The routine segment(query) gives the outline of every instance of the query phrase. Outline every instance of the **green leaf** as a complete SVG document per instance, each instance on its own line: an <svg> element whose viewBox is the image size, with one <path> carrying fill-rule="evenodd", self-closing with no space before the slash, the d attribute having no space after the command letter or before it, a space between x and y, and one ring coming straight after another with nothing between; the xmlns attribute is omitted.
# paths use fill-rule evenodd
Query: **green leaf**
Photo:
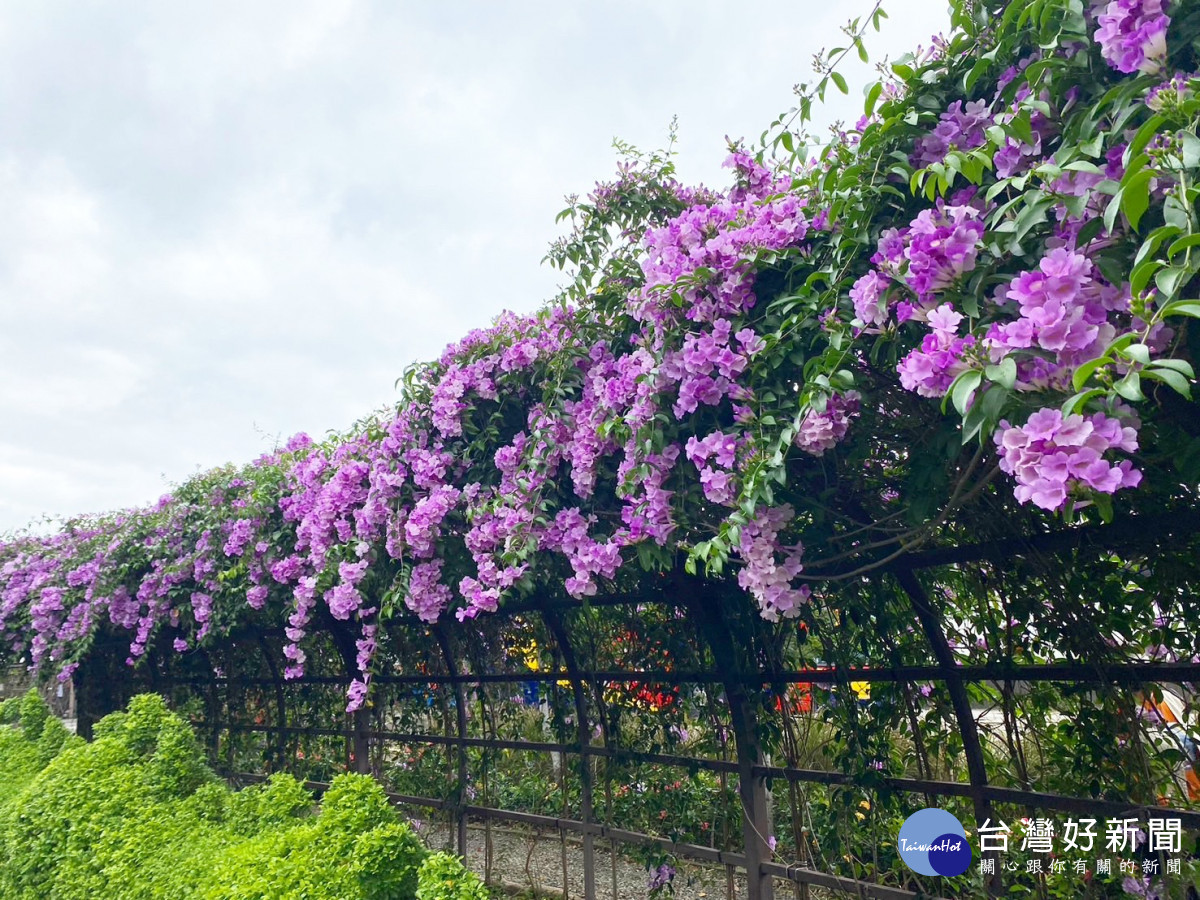
<svg viewBox="0 0 1200 900"><path fill-rule="evenodd" d="M1189 268L1181 266L1172 266L1159 270L1155 276L1155 282L1163 298L1169 298L1175 296L1183 284L1193 273Z"/></svg>
<svg viewBox="0 0 1200 900"><path fill-rule="evenodd" d="M1103 215L1104 228L1105 232L1111 234L1114 230L1116 218L1119 213L1122 199L1122 192L1119 191L1108 204Z"/></svg>
<svg viewBox="0 0 1200 900"><path fill-rule="evenodd" d="M1085 223L1080 230L1076 240L1076 246L1080 248L1084 247L1098 236L1104 225L1103 221L1099 218L1092 218Z"/></svg>
<svg viewBox="0 0 1200 900"><path fill-rule="evenodd" d="M982 380L982 373L977 370L970 370L957 377L949 393L955 408L961 416L966 414L968 402L972 394L978 387Z"/></svg>
<svg viewBox="0 0 1200 900"><path fill-rule="evenodd" d="M1130 287L1133 297L1141 296L1154 273L1163 267L1163 263L1156 259L1148 259L1135 266L1130 276Z"/></svg>
<svg viewBox="0 0 1200 900"><path fill-rule="evenodd" d="M1081 153L1091 158L1096 158L1100 156L1103 148L1103 133L1098 133L1093 137L1085 141L1081 141L1077 146Z"/></svg>
<svg viewBox="0 0 1200 900"><path fill-rule="evenodd" d="M980 59L976 61L971 70L964 78L964 88L967 93L970 94L976 81L991 67L991 61L987 59Z"/></svg>
<svg viewBox="0 0 1200 900"><path fill-rule="evenodd" d="M1186 398L1191 399L1189 379L1178 372L1168 368L1160 368L1156 369L1147 369L1142 372L1143 377L1161 381Z"/></svg>
<svg viewBox="0 0 1200 900"><path fill-rule="evenodd" d="M1024 208L1017 214L1013 237L1010 243L1010 247L1017 244L1036 226L1043 222L1047 211L1055 202L1053 198L1038 191L1031 191L1026 197L1033 195L1033 199L1028 200Z"/></svg>
<svg viewBox="0 0 1200 900"><path fill-rule="evenodd" d="M1017 369L1015 360L1010 356L1004 358L1000 363L986 367L984 373L988 379L1010 390L1014 388L1016 379Z"/></svg>
<svg viewBox="0 0 1200 900"><path fill-rule="evenodd" d="M1135 371L1131 371L1120 380L1114 384L1113 388L1121 397L1132 402L1137 402L1145 399L1141 390L1139 373Z"/></svg>
<svg viewBox="0 0 1200 900"><path fill-rule="evenodd" d="M1200 300L1184 300L1173 302L1162 308L1160 314L1164 317L1168 316L1181 315L1200 318Z"/></svg>
<svg viewBox="0 0 1200 900"><path fill-rule="evenodd" d="M1190 169L1200 166L1200 139L1187 130L1180 133L1182 145L1182 161L1184 166Z"/></svg>
<svg viewBox="0 0 1200 900"><path fill-rule="evenodd" d="M1012 134L1016 137L1023 143L1027 145L1034 145L1034 140L1032 128L1030 110L1024 109L1012 119L1008 126Z"/></svg>
<svg viewBox="0 0 1200 900"><path fill-rule="evenodd" d="M867 94L864 108L866 116L871 116L874 112L875 106L882 92L883 88L882 82L876 81L870 88Z"/></svg>
<svg viewBox="0 0 1200 900"><path fill-rule="evenodd" d="M1132 229L1136 230L1143 215L1149 207L1149 186L1154 174L1150 169L1139 172L1123 186L1120 196L1121 210L1128 220Z"/></svg>
<svg viewBox="0 0 1200 900"><path fill-rule="evenodd" d="M1105 365L1110 361L1108 357L1104 356L1087 361L1078 367L1073 374L1072 379L1072 386L1077 391L1081 391L1084 385L1095 371L1099 368Z"/></svg>
<svg viewBox="0 0 1200 900"><path fill-rule="evenodd" d="M1151 368L1161 368L1170 369L1180 373L1190 379L1195 377L1193 367L1187 361L1180 359L1169 358L1152 361L1150 364Z"/></svg>
<svg viewBox="0 0 1200 900"><path fill-rule="evenodd" d="M844 94L848 94L848 86L844 77L838 71L832 71L830 76L840 91Z"/></svg>
<svg viewBox="0 0 1200 900"><path fill-rule="evenodd" d="M1161 115L1156 114L1146 121L1138 130L1127 148L1126 153L1129 160L1133 160L1141 152L1154 136L1158 129L1167 120Z"/></svg>
<svg viewBox="0 0 1200 900"><path fill-rule="evenodd" d="M1138 250L1134 258L1135 267L1158 250L1159 246L1166 240L1182 232L1180 228L1170 225L1164 225L1150 232Z"/></svg>
<svg viewBox="0 0 1200 900"><path fill-rule="evenodd" d="M1118 285L1125 281L1129 273L1127 261L1117 254L1105 252L1093 260L1104 276L1111 284Z"/></svg>
<svg viewBox="0 0 1200 900"><path fill-rule="evenodd" d="M1172 191L1166 197L1163 203L1162 211L1164 222L1182 231L1191 230L1191 219L1189 211L1181 202L1179 196Z"/></svg>
<svg viewBox="0 0 1200 900"><path fill-rule="evenodd" d="M1200 234L1191 234L1178 239L1170 247L1167 254L1169 258L1173 257L1180 253L1192 247L1200 245Z"/></svg>
<svg viewBox="0 0 1200 900"><path fill-rule="evenodd" d="M1142 343L1132 343L1121 351L1121 355L1134 361L1146 366L1150 361L1150 348L1146 345Z"/></svg>
<svg viewBox="0 0 1200 900"><path fill-rule="evenodd" d="M1067 400L1062 409L1064 416L1072 415L1085 407L1088 402L1097 397L1107 394L1103 389L1091 389L1086 391L1080 391Z"/></svg>
<svg viewBox="0 0 1200 900"><path fill-rule="evenodd" d="M978 297L973 293L967 293L961 297L961 306L968 316L972 318L978 318L980 313Z"/></svg>

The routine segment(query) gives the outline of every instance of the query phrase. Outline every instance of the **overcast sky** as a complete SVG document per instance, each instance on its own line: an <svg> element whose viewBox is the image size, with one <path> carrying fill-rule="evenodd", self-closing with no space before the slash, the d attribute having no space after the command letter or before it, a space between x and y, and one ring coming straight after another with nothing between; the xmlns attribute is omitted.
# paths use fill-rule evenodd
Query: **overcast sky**
<svg viewBox="0 0 1200 900"><path fill-rule="evenodd" d="M219 3L0 1L0 533L44 517L142 505L202 468L251 460L299 430L322 436L395 399L394 381L409 363L435 356L448 343L506 309L529 312L554 294L561 274L540 263L568 193L584 194L614 171L614 136L648 149L663 145L672 115L679 115L679 172L684 181L725 187L725 135L755 139L792 101L791 85L812 79L811 54L839 43L839 25L871 8L870 2L652 0L593 2L358 2L351 0ZM886 0L884 32L868 40L873 59L900 56L947 26L939 0ZM850 66L851 96L824 117L856 120L869 67Z"/></svg>

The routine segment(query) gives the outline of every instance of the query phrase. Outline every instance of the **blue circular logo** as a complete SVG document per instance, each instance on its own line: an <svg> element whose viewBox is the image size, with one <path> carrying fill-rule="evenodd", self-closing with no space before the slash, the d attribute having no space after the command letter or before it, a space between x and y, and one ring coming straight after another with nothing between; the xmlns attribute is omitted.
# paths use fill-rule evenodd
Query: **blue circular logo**
<svg viewBox="0 0 1200 900"><path fill-rule="evenodd" d="M906 819L900 831L898 839L898 851L903 862L913 871L919 874L931 876L954 876L963 874L971 864L972 852L966 837L965 829L953 814L941 809L930 808L918 811Z"/></svg>

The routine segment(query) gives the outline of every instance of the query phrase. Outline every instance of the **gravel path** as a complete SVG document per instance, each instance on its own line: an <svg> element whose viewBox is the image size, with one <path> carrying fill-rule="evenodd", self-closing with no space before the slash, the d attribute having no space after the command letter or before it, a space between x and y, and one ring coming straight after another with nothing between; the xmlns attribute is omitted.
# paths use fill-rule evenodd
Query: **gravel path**
<svg viewBox="0 0 1200 900"><path fill-rule="evenodd" d="M563 844L556 835L537 835L532 831L506 827L492 826L492 880L521 888L563 893ZM613 856L607 841L598 841L595 850L597 900L645 900L648 894L649 872L643 865L618 853L616 857L616 892L613 891ZM723 867L676 861L677 873L673 883L675 900L727 900L726 876ZM569 839L566 843L567 900L583 900L583 861L581 845ZM485 830L483 825L469 826L467 864L482 876L485 870ZM428 844L435 848L446 848L450 834L444 826L426 827L421 830ZM744 897L744 879L735 872L733 897Z"/></svg>

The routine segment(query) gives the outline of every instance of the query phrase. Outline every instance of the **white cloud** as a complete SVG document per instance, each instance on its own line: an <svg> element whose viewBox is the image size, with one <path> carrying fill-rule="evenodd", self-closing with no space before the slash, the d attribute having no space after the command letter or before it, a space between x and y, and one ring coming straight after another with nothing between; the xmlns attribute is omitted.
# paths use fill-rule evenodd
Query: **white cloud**
<svg viewBox="0 0 1200 900"><path fill-rule="evenodd" d="M679 172L684 180L723 184L724 136L754 138L792 99L791 84L808 79L811 54L838 41L838 24L871 5L865 0L838 6L748 0L735 6L710 0L568 4L538 0L395 4L349 0L262 3L53 5L9 4L0 34L0 338L0 530L43 514L80 512L144 503L197 468L253 459L278 435L340 428L394 398L393 381L406 368L507 308L530 311L552 294L561 274L540 265L565 194L586 192L614 169L610 141L615 135L647 148L662 145L672 114L680 114ZM923 1L894 2L889 38L867 42L900 53L941 26ZM831 118L854 119L861 102L853 93Z"/></svg>

